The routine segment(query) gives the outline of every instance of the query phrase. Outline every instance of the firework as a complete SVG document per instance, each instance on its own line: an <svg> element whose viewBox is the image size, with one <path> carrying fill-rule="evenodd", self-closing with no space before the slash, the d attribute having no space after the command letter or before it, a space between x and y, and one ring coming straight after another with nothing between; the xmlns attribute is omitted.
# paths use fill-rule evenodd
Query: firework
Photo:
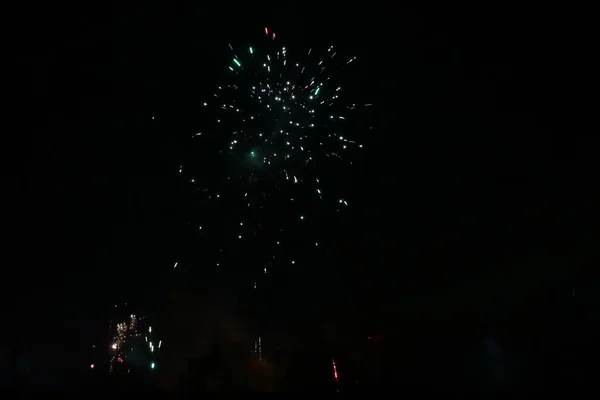
<svg viewBox="0 0 600 400"><path fill-rule="evenodd" d="M128 372L132 366L139 367L144 367L150 365L150 369L154 369L155 361L157 354L161 347L163 341L155 339L156 335L153 335L151 325L146 328L144 333L140 327L145 318L131 314L128 318L115 324L113 329L110 330L111 338L109 342L109 370L112 372L117 365L127 366Z"/></svg>
<svg viewBox="0 0 600 400"><path fill-rule="evenodd" d="M278 42L276 34L266 27L256 45L240 47L228 43L229 63L223 66L228 77L224 84L217 84L211 97L199 101L199 129L191 134L190 156L176 168L192 198L193 207L187 222L193 227L193 236L200 247L203 240L219 244L205 251L205 264L211 263L216 268L224 268L228 264L247 264L243 279L245 285L255 291L267 290L278 283L269 278L271 274L308 275L318 272L310 270L309 265L317 265L321 253L334 241L331 232L337 221L347 215L351 201L348 189L354 161L362 158L363 147L359 139L368 133L368 115L371 105L367 102L359 103L349 95L344 82L359 86L360 81L347 72L356 62L356 58L330 46L301 49L288 47ZM187 268L183 260L173 260L173 268L179 272Z"/></svg>

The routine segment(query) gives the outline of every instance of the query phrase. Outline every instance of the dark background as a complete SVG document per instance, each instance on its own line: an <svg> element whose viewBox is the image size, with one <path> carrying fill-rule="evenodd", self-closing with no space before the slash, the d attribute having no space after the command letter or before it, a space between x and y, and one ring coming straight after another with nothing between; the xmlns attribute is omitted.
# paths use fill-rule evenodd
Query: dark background
<svg viewBox="0 0 600 400"><path fill-rule="evenodd" d="M306 303L307 314L362 332L395 332L427 320L447 320L449 315L466 315L468 319L514 320L514 310L539 318L554 304L547 299L568 299L574 287L593 294L591 268L598 263L598 216L599 192L595 175L599 140L592 129L584 128L586 77L584 15L547 6L543 9L437 7L429 9L410 9L384 3L369 6L329 5L267 2L260 5L207 4L126 6L106 3L99 7L66 5L15 11L14 43L19 71L5 79L18 87L14 100L16 124L5 132L9 170L5 200L5 273L7 317L14 323L4 334L25 348L42 348L54 364L73 366L81 364L81 351L95 335L103 335L112 303L130 301L151 309L179 249L176 230L182 202L175 175L190 130L194 128L197 103L222 73L221 50L228 40L242 40L267 25L289 43L324 46L337 42L359 57L360 82L356 83L377 108L374 133L364 139L367 154L363 172L353 177L355 228L340 241L339 263L319 272L321 291ZM321 305L333 302L336 313ZM511 330L525 329L513 320Z"/></svg>

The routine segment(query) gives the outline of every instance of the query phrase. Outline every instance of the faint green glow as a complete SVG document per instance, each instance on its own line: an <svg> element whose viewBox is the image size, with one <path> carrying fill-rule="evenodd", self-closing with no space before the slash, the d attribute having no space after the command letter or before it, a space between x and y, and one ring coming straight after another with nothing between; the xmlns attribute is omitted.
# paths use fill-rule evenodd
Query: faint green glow
<svg viewBox="0 0 600 400"><path fill-rule="evenodd" d="M251 46L249 49L250 54L253 54L253 49Z"/></svg>
<svg viewBox="0 0 600 400"><path fill-rule="evenodd" d="M314 93L315 97L317 95L320 89L321 88L317 88Z"/></svg>

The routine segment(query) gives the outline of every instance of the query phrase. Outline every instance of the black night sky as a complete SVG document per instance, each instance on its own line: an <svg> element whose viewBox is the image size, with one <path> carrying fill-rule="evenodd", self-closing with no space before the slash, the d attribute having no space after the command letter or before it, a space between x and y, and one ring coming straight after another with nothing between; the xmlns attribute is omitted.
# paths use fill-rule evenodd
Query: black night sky
<svg viewBox="0 0 600 400"><path fill-rule="evenodd" d="M287 6L269 1L259 6L199 3L183 5L150 3L140 7L119 5L47 7L26 12L17 39L18 83L16 129L5 129L11 171L5 198L7 236L5 302L18 329L4 333L25 347L45 347L45 354L65 354L62 364L84 362L80 349L102 336L113 304L128 301L149 315L162 308L174 260L180 259L186 239L180 225L190 207L176 173L198 119L197 105L226 74L221 51L228 41L247 42L268 25L291 46L338 44L360 58L355 91L376 105L373 135L362 138L366 150L361 170L351 177L354 218L331 251L333 262L287 286L282 307L312 284L311 295L295 301L296 317L286 316L292 326L329 323L342 335L393 335L406 330L416 338L422 321L462 321L508 321L518 308L525 318L551 315L553 304L570 298L573 287L593 291L589 272L598 262L598 136L583 127L581 46L560 10L517 10L509 8L402 8L391 3L366 9L346 4L332 7L293 1ZM189 276L198 291L208 270L200 267ZM240 303L243 295L221 288ZM525 330L510 320L511 332Z"/></svg>

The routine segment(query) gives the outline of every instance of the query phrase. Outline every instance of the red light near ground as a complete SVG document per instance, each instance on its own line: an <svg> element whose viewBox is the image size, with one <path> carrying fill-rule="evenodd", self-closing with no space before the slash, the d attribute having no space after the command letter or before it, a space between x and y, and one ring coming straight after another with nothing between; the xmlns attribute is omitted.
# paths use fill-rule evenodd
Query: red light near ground
<svg viewBox="0 0 600 400"><path fill-rule="evenodd" d="M336 365L335 360L332 360L334 376L334 378L337 384L338 380L338 376L337 369Z"/></svg>

